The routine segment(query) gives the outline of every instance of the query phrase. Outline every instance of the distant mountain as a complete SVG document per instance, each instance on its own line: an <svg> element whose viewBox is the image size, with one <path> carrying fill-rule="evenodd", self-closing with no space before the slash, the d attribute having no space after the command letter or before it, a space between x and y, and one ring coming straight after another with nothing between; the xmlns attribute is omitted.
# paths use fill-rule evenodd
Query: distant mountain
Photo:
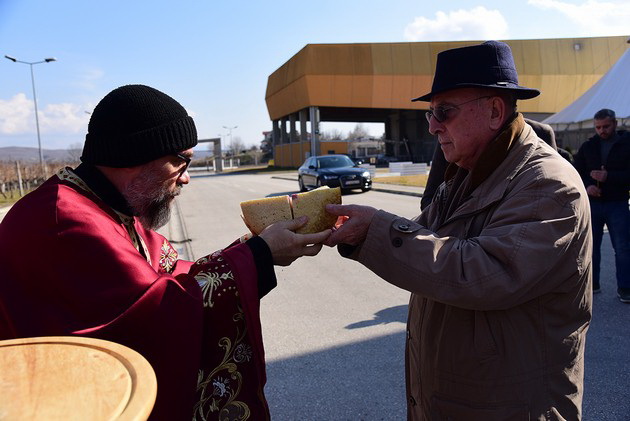
<svg viewBox="0 0 630 421"><path fill-rule="evenodd" d="M0 162L7 161L13 162L18 161L27 163L32 162L34 163L39 162L39 153L38 148L30 147L0 147ZM70 163L78 160L81 154L81 150L59 149L42 149L43 155L45 161L65 162ZM197 148L194 152L194 159L204 159L208 156L212 156L212 151L209 151L205 148Z"/></svg>
<svg viewBox="0 0 630 421"><path fill-rule="evenodd" d="M30 147L0 147L0 161L6 161L35 162L39 162L39 152L38 148ZM49 161L66 162L76 160L80 155L80 151L65 149L43 149L42 152L45 161Z"/></svg>

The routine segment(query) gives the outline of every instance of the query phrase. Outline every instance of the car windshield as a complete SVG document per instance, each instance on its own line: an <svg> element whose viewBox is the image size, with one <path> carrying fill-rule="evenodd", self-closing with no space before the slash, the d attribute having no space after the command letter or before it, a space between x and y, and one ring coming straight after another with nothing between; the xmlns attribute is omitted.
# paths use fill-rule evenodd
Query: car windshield
<svg viewBox="0 0 630 421"><path fill-rule="evenodd" d="M317 158L318 168L336 168L343 167L354 166L353 161L349 157L345 156L327 156L325 157Z"/></svg>

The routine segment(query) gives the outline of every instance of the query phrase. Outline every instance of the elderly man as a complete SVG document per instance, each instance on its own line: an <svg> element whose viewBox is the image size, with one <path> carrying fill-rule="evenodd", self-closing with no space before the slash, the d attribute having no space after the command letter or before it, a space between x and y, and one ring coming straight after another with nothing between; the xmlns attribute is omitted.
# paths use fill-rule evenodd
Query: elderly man
<svg viewBox="0 0 630 421"><path fill-rule="evenodd" d="M519 85L511 51L506 43L493 41L440 52L431 92L415 100L430 101L429 131L437 136L449 167L433 202L418 218L410 219L360 205L328 205L328 211L342 217L337 229L325 243L338 246L342 255L355 259L389 282L411 292L406 347L406 368L409 420L436 420L579 419L581 415L585 336L591 317L591 241L588 200L580 179L573 167L537 136L516 110L516 100L536 97L540 92Z"/></svg>
<svg viewBox="0 0 630 421"><path fill-rule="evenodd" d="M617 122L615 112L609 109L600 109L594 116L595 135L582 144L576 155L574 164L581 176L590 199L593 236L593 293L600 293L600 277L601 247L604 225L607 226L615 254L617 293L621 302L630 304L630 212L628 206L630 183L630 134L626 131L617 131Z"/></svg>
<svg viewBox="0 0 630 421"><path fill-rule="evenodd" d="M300 256L317 254L330 230L304 236L291 232L307 221L277 223L248 241L238 241L195 262L181 261L167 239L152 230L168 222L170 202L190 180L187 170L198 138L194 122L178 102L156 89L142 85L128 85L115 89L102 99L92 113L80 164L76 169L65 168L15 204L0 225L0 252L3 276L0 285L0 339L57 335L89 336L118 342L139 351L154 367L159 389L151 418L164 420L269 418L268 407L264 397L265 369L259 315L259 299L276 286L273 264L287 265Z"/></svg>

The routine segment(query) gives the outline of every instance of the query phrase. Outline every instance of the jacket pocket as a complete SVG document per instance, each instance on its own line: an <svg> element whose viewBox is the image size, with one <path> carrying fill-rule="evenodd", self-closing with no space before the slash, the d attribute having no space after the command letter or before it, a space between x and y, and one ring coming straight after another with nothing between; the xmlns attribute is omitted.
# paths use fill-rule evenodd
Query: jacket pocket
<svg viewBox="0 0 630 421"><path fill-rule="evenodd" d="M431 398L431 421L469 421L473 420L494 421L528 421L530 418L528 404L520 403L499 403L485 404L457 401L437 396Z"/></svg>
<svg viewBox="0 0 630 421"><path fill-rule="evenodd" d="M498 356L498 349L488 321L486 312L480 311L474 311L474 345L475 351L481 363L482 363L495 358Z"/></svg>

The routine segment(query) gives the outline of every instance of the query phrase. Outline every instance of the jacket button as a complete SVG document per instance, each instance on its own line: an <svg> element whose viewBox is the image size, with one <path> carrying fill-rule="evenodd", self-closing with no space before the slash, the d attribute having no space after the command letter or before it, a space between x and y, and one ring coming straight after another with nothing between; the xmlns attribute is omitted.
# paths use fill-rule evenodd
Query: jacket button
<svg viewBox="0 0 630 421"><path fill-rule="evenodd" d="M411 339L411 335L410 330L407 330L406 332L407 340L410 340Z"/></svg>
<svg viewBox="0 0 630 421"><path fill-rule="evenodd" d="M411 227L407 224L400 224L399 227L400 230L404 231L408 231L410 228Z"/></svg>
<svg viewBox="0 0 630 421"><path fill-rule="evenodd" d="M416 404L416 401L413 396L409 396L408 400L410 405L413 406L417 405Z"/></svg>
<svg viewBox="0 0 630 421"><path fill-rule="evenodd" d="M397 237L395 237L392 241L392 245L395 247L401 247L401 246L403 242L401 238Z"/></svg>

